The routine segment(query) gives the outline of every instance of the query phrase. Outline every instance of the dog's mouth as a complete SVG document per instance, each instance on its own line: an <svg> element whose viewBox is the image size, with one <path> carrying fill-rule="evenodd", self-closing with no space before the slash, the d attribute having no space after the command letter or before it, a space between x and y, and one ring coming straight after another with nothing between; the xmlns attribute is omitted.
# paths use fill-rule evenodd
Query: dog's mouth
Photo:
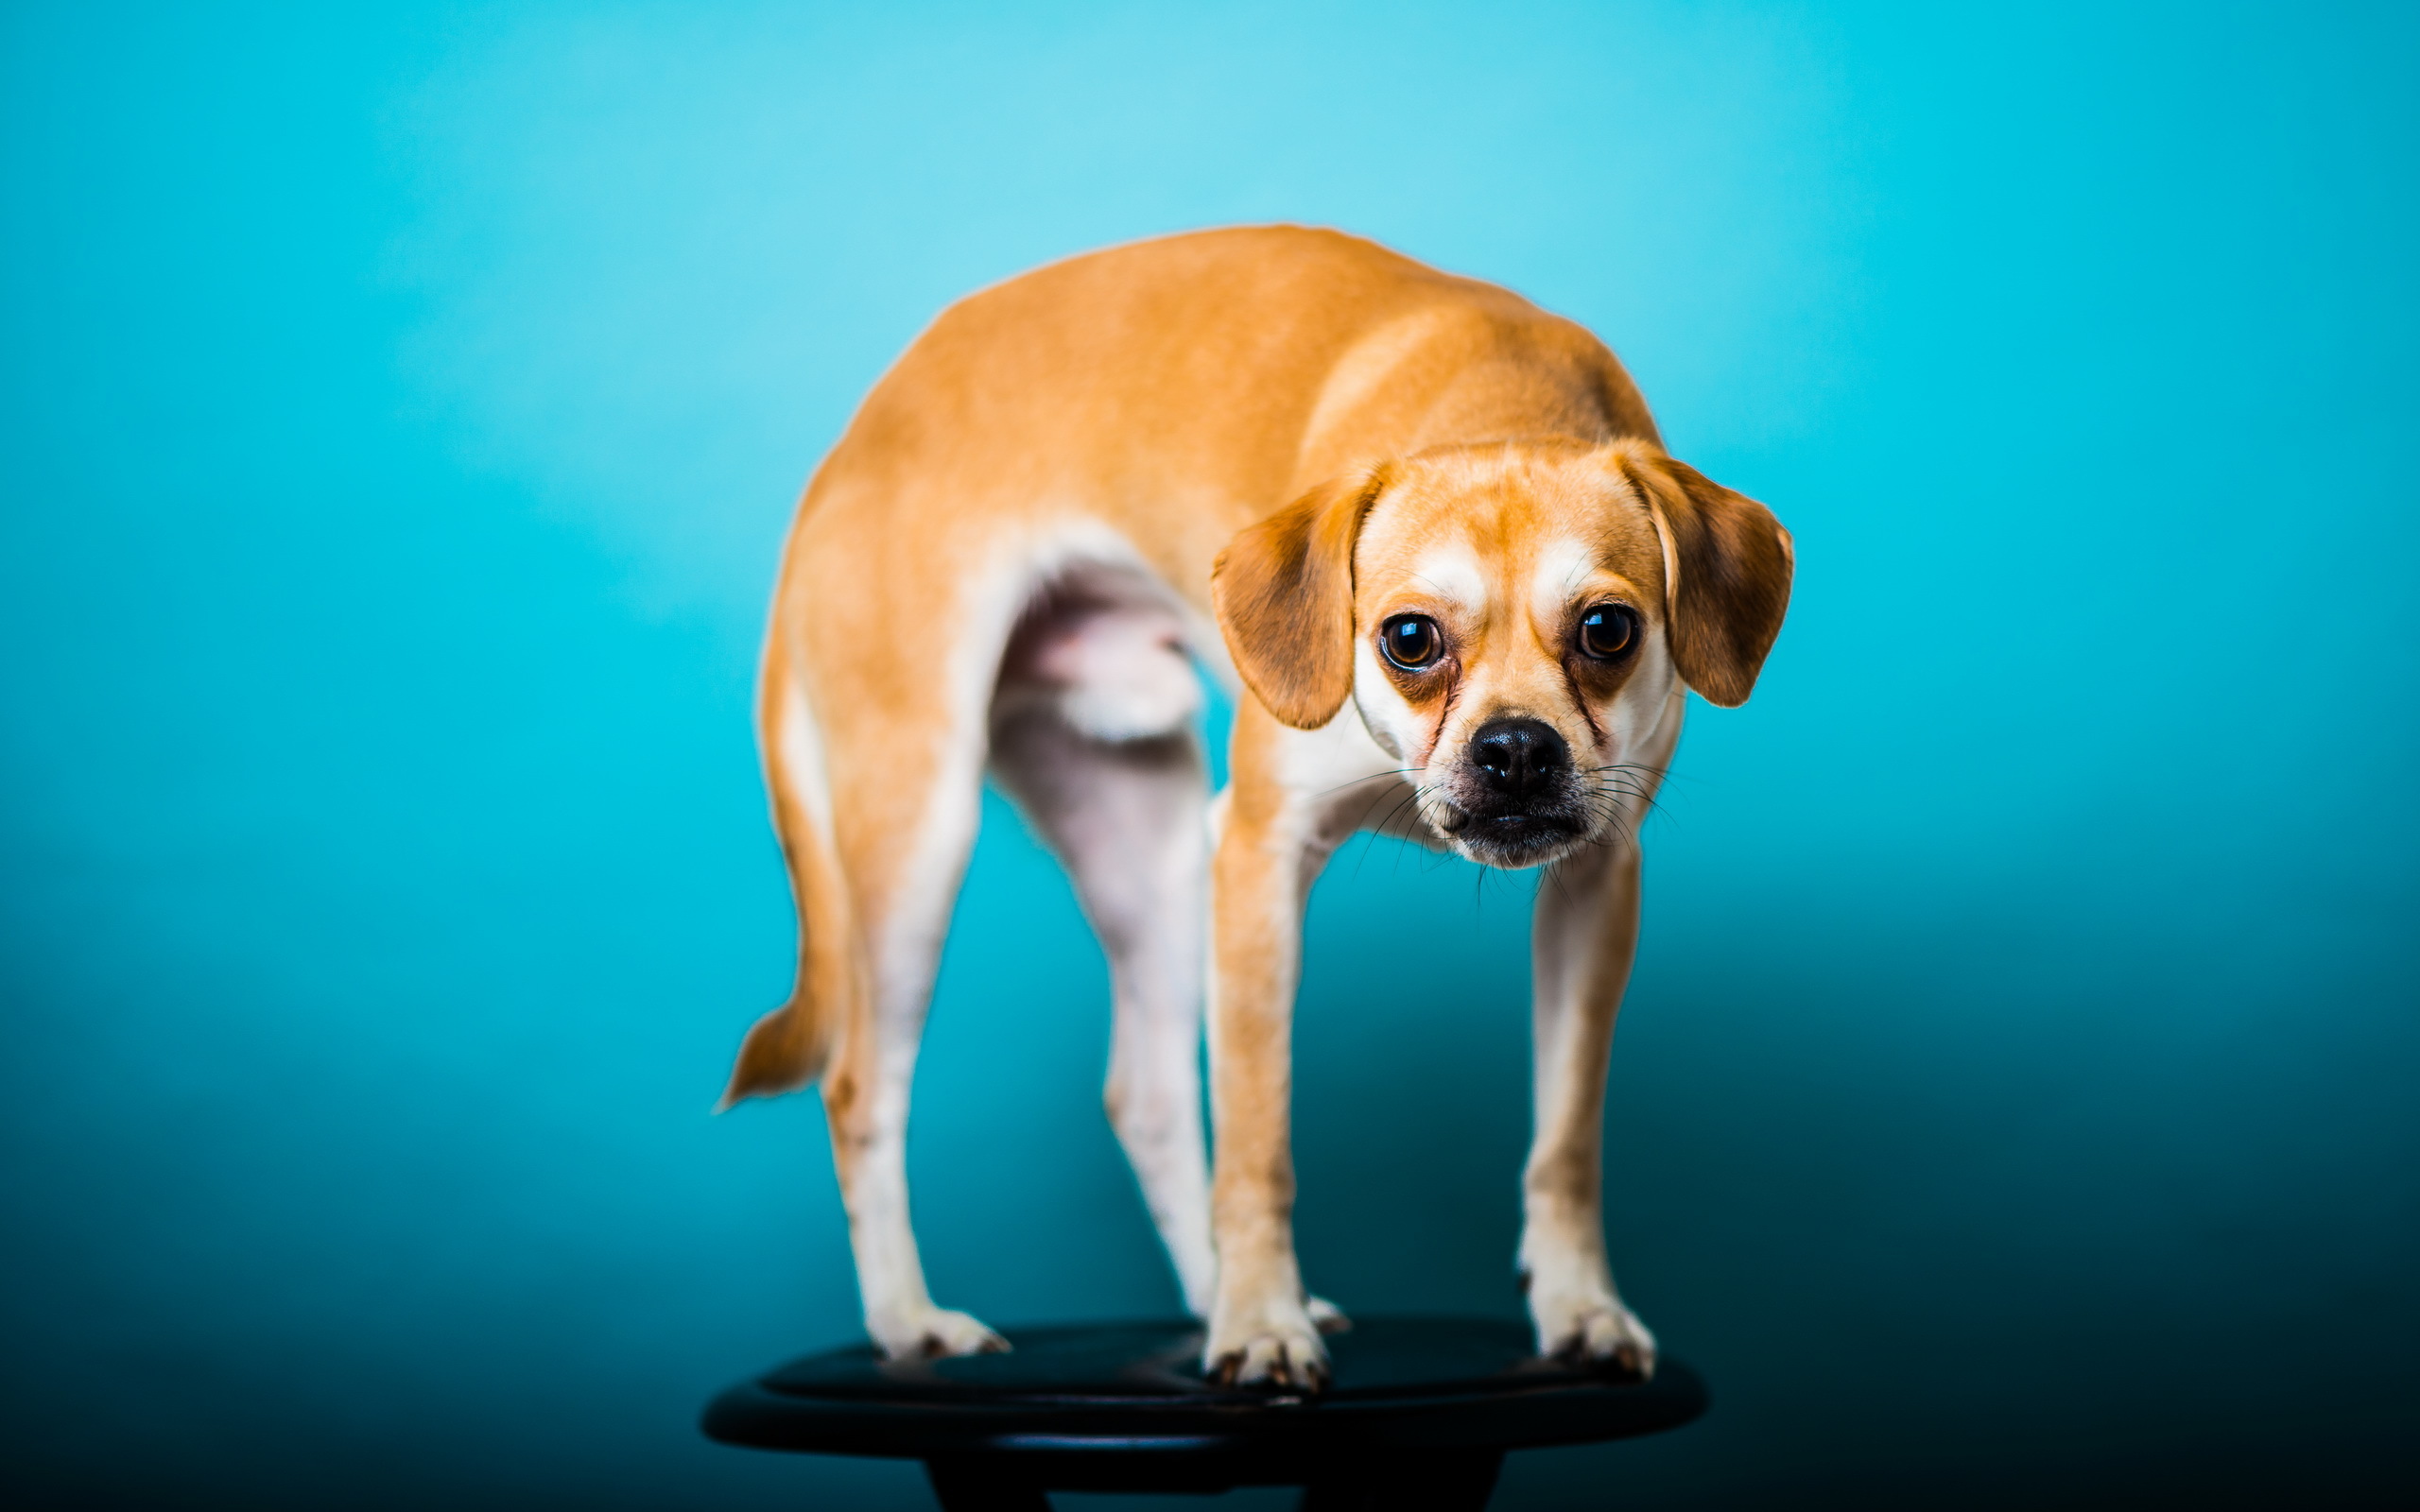
<svg viewBox="0 0 2420 1512"><path fill-rule="evenodd" d="M1581 816L1560 810L1503 809L1481 813L1445 804L1434 823L1469 859L1498 868L1518 868L1538 865L1559 856L1586 838L1587 827Z"/></svg>

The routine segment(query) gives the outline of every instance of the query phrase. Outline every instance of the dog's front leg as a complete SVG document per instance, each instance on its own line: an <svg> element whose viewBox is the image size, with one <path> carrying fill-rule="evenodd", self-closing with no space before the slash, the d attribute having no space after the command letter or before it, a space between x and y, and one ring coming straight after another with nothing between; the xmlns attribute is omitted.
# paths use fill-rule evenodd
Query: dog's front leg
<svg viewBox="0 0 2420 1512"><path fill-rule="evenodd" d="M1225 801L1213 865L1213 941L1209 1045L1214 1128L1213 1229L1218 1280L1204 1352L1204 1371L1225 1382L1317 1386L1326 1379L1326 1356L1301 1279L1290 1228L1295 1181L1290 1151L1290 1022L1298 975L1305 895L1326 849L1311 812L1277 780L1274 722L1250 709L1239 713L1233 784Z"/></svg>
<svg viewBox="0 0 2420 1512"><path fill-rule="evenodd" d="M1616 1295L1607 1254L1602 1217L1602 1128L1609 1052L1615 1022L1636 947L1640 898L1640 857L1634 844L1623 838L1561 861L1538 889L1533 928L1535 1130L1524 1183L1524 1227L1519 1258L1541 1353L1616 1361L1642 1374L1651 1373L1656 1351L1652 1336Z"/></svg>

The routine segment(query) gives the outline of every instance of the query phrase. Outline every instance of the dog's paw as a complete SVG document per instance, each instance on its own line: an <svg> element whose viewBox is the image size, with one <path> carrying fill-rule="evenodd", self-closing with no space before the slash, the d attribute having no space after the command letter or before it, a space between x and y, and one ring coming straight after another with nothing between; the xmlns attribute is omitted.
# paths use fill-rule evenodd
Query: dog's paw
<svg viewBox="0 0 2420 1512"><path fill-rule="evenodd" d="M1657 1348L1651 1333L1640 1320L1616 1298L1574 1298L1564 1302L1532 1301L1540 1355L1577 1362L1606 1363L1643 1381L1653 1376Z"/></svg>
<svg viewBox="0 0 2420 1512"><path fill-rule="evenodd" d="M1305 1299L1305 1314L1316 1331L1322 1335L1349 1332L1353 1326L1350 1319L1335 1303L1312 1295Z"/></svg>
<svg viewBox="0 0 2420 1512"><path fill-rule="evenodd" d="M1237 1324L1223 1320L1214 1321L1204 1349L1203 1368L1206 1377L1218 1384L1315 1391L1325 1385L1329 1375L1326 1352L1308 1307L1299 1300L1288 1306L1270 1306ZM1340 1320L1342 1316L1331 1307L1326 1311Z"/></svg>
<svg viewBox="0 0 2420 1512"><path fill-rule="evenodd" d="M888 1317L869 1320L869 1330L884 1355L890 1360L925 1359L1009 1351L1007 1340L966 1313L928 1305Z"/></svg>

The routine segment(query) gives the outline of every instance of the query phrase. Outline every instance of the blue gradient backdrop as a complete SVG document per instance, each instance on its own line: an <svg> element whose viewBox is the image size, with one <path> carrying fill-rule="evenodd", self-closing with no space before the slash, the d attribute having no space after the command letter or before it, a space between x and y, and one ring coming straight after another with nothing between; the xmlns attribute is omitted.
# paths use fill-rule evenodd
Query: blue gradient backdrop
<svg viewBox="0 0 2420 1512"><path fill-rule="evenodd" d="M791 928L746 719L753 649L788 503L865 386L945 301L1046 259L1138 235L1241 220L1328 222L1518 289L1601 332L1634 367L1681 455L1775 505L1801 542L1794 616L1750 708L1699 712L1651 847L1649 934L1616 1052L1609 1185L1618 1270L1644 1314L1718 1383L1716 1415L1667 1440L1520 1458L1502 1507L2351 1504L2413 1491L2420 1420L2420 953L2415 953L2415 41L2410 8L1671 6L9 8L0 26L5 513L0 519L0 1139L5 1139L5 1483L18 1505L920 1507L907 1468L760 1456L704 1444L693 1414L724 1381L856 1332L854 1287L818 1109L804 1098L706 1116L740 1029L785 988ZM1507 1311L1524 1118L1525 883L1357 846L1317 895L1301 1019L1302 1239L1310 1280L1352 1308ZM1166 1312L1175 1297L1099 1111L1104 971L1054 867L994 802L939 988L912 1158L939 1294L1002 1322Z"/></svg>

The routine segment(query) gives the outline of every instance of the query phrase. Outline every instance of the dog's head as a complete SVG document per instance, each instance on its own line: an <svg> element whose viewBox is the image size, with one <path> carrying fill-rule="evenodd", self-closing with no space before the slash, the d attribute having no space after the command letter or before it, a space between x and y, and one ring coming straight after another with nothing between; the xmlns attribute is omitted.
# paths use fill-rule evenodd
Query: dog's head
<svg viewBox="0 0 2420 1512"><path fill-rule="evenodd" d="M1417 772L1425 819L1464 856L1495 867L1522 868L1553 860L1602 835L1651 775L1638 768L1682 682L1724 707L1745 701L1783 619L1793 568L1789 537L1762 505L1718 485L1644 441L1592 448L1574 443L1518 442L1426 452L1322 485L1236 537L1217 562L1213 594L1223 633L1244 682L1278 720L1303 730L1327 725L1349 696L1376 742Z"/></svg>

